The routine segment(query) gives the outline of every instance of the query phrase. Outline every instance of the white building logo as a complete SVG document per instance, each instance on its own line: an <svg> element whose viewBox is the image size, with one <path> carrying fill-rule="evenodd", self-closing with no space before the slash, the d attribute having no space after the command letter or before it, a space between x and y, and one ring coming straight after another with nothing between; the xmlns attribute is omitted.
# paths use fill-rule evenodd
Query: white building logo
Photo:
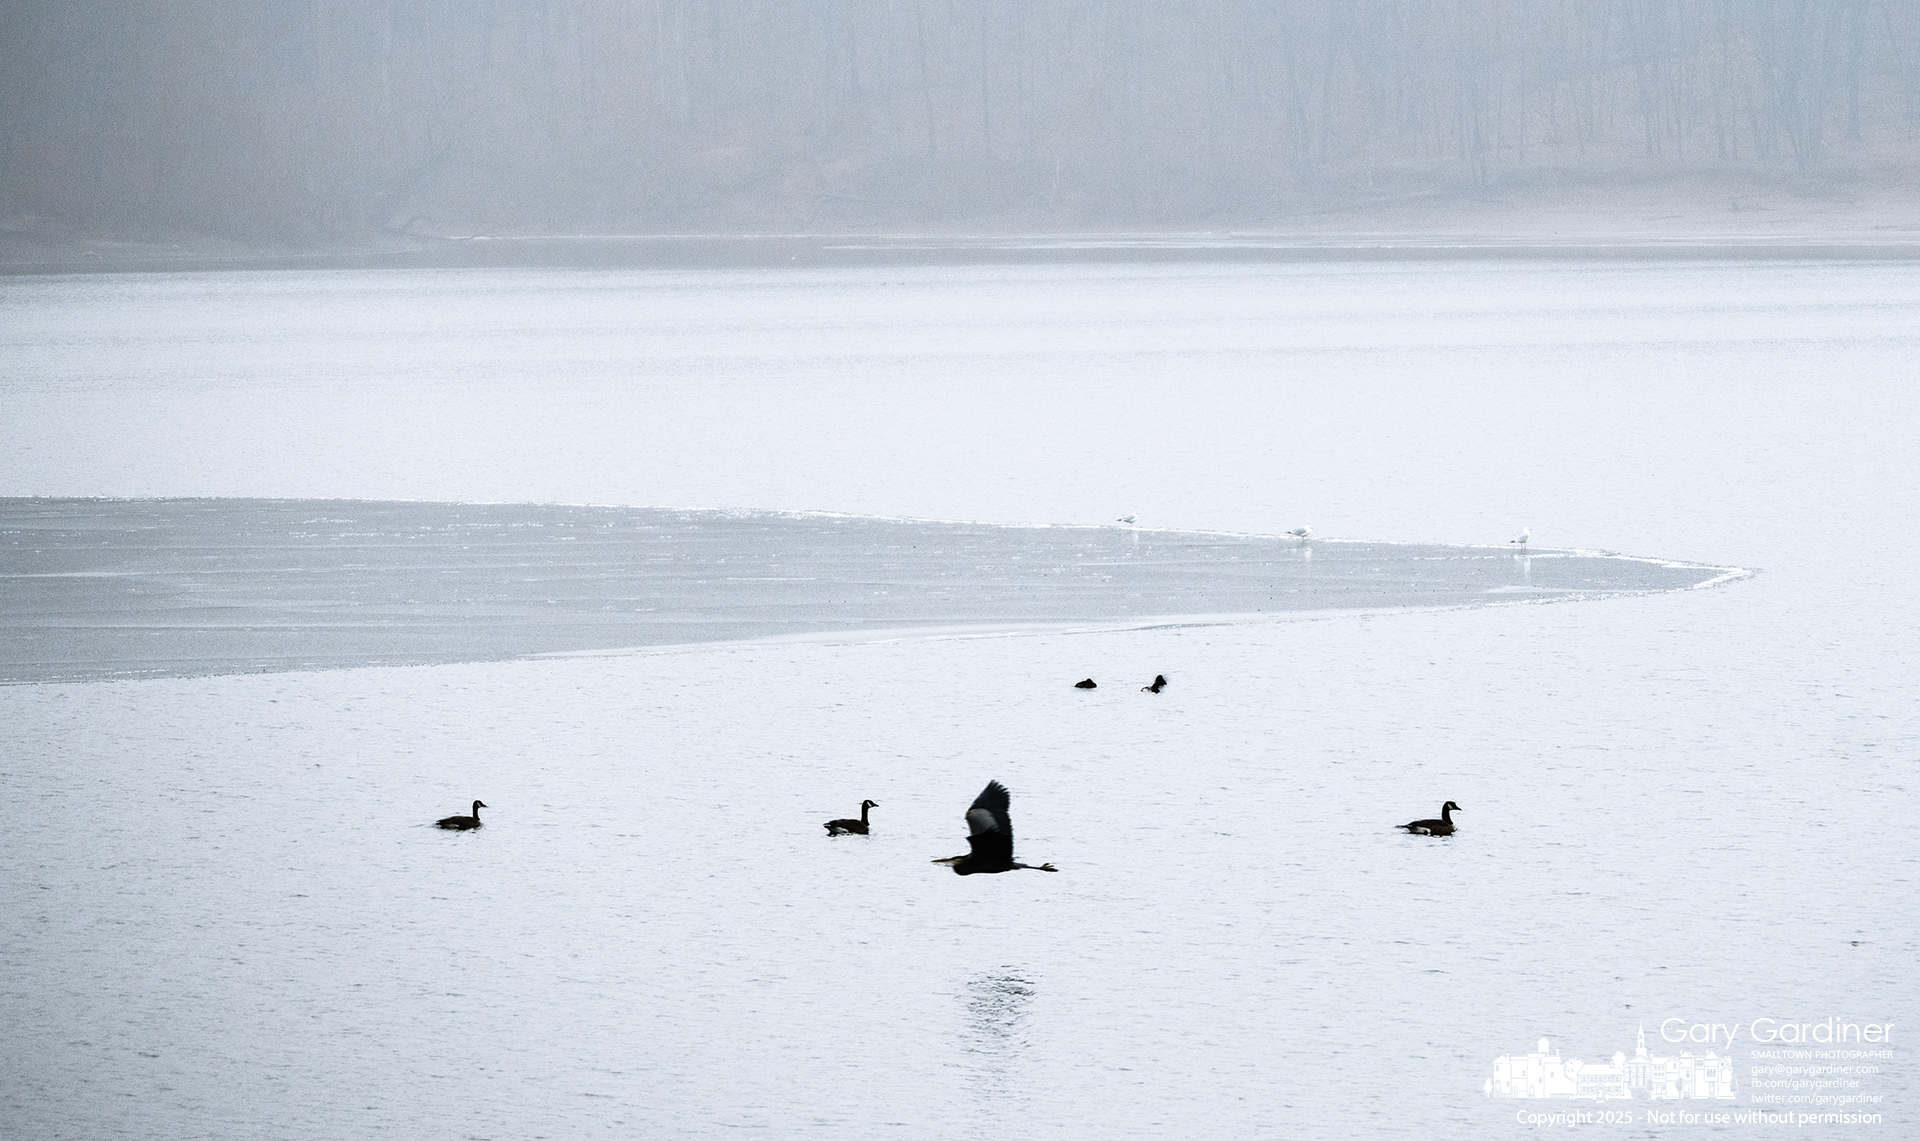
<svg viewBox="0 0 1920 1141"><path fill-rule="evenodd" d="M1494 1075L1484 1083L1487 1097L1613 1100L1644 1096L1650 1100L1735 1098L1733 1057L1719 1057L1711 1050L1698 1057L1687 1051L1674 1058L1649 1056L1642 1026L1633 1058L1616 1051L1609 1063L1590 1064L1577 1059L1563 1060L1543 1037L1532 1054L1500 1056L1494 1061Z"/></svg>

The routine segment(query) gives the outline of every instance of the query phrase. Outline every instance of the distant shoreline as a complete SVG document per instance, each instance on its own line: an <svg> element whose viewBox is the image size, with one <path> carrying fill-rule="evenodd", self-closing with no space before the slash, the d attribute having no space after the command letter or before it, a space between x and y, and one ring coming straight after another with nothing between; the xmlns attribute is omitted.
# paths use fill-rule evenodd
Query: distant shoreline
<svg viewBox="0 0 1920 1141"><path fill-rule="evenodd" d="M1341 262L1530 261L1920 261L1920 233L1807 235L1535 235L1349 233L1305 234L1203 233L971 236L967 237L888 235L619 235L450 237L309 249L250 249L220 242L174 243L52 237L0 232L0 273L8 276L245 271L416 269L744 269L975 265L1170 264L1186 263L1293 264Z"/></svg>

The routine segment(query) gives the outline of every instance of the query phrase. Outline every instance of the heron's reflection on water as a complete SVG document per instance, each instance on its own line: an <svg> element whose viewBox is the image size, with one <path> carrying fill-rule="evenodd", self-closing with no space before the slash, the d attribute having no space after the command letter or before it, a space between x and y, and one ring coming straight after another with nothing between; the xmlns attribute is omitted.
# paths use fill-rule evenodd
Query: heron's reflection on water
<svg viewBox="0 0 1920 1141"><path fill-rule="evenodd" d="M1025 1024L1035 992L1033 984L1010 966L974 977L967 981L962 995L965 1013L962 1048L969 1056L970 1077L982 1096L1003 1100L1021 1096L1012 1075L1024 1066L1027 1043Z"/></svg>

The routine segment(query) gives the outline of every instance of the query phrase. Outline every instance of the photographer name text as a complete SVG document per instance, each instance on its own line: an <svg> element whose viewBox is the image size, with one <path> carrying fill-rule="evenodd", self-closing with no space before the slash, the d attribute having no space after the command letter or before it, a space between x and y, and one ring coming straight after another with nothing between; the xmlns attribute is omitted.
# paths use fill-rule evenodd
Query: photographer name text
<svg viewBox="0 0 1920 1141"><path fill-rule="evenodd" d="M1751 1023L1723 1023L1691 1022L1682 1018L1670 1018L1661 1023L1659 1033L1666 1042L1732 1046L1745 1031L1747 1040L1757 1044L1891 1044L1895 1023L1858 1023L1830 1017L1812 1022L1769 1018L1754 1019Z"/></svg>

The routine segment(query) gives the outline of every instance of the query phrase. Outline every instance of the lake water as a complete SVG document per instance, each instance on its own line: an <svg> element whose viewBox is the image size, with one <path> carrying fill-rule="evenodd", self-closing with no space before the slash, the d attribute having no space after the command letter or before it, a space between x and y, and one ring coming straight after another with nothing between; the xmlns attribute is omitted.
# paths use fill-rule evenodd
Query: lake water
<svg viewBox="0 0 1920 1141"><path fill-rule="evenodd" d="M8 744L0 764L0 1119L19 1137L535 1137L764 1135L1462 1137L1534 1133L1517 1112L1634 1111L1624 1136L1912 1133L1915 927L1916 636L1920 269L1899 262L1483 263L912 267L709 272L403 271L6 279L0 288L0 495L591 504L1027 524L1273 535L1303 524L1332 539L1496 549L1525 525L1538 545L1756 570L1718 587L1583 601L1007 635L763 640L552 659L0 686ZM1498 1056L1631 1057L1643 1026L1654 1054L1733 1057L1734 1099L1598 1102L1488 1098ZM1897 1026L1876 1071L1778 1095L1881 1099L1770 1104L1755 1029L1824 1021ZM964 850L961 812L990 777L1010 786L1020 856L1061 874L956 877L927 861ZM1712 1125L1709 1113L1878 1113L1878 1124ZM1450 798L1463 806L1445 841L1395 831ZM828 840L819 826L872 798L874 834ZM426 826L479 796L488 826L461 836ZM1663 1043L1662 1025L1737 1038Z"/></svg>

